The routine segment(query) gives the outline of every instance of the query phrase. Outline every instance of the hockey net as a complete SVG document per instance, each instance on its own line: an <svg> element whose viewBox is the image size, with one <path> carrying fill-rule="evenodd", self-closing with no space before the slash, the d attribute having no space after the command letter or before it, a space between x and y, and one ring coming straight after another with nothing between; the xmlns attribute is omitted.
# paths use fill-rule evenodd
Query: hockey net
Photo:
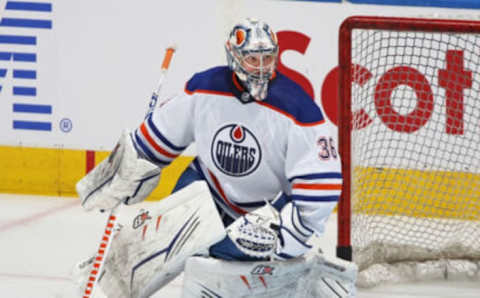
<svg viewBox="0 0 480 298"><path fill-rule="evenodd" d="M344 188L339 207L339 228L337 254L346 259L352 258L360 269L359 286L373 286L386 280L397 281L464 276L470 278L479 278L480 258L480 22L430 19L367 17L350 17L341 25L339 43L340 79L339 142L343 160Z"/></svg>

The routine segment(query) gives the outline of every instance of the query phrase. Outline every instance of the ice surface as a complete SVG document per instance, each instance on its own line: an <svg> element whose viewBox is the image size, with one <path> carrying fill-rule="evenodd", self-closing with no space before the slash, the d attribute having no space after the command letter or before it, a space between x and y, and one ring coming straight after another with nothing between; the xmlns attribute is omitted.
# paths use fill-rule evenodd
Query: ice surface
<svg viewBox="0 0 480 298"><path fill-rule="evenodd" d="M80 297L70 277L71 268L79 261L85 258L92 252L96 250L105 225L107 215L95 212L86 213L81 209L78 198L68 198L12 195L0 194L0 296L11 298L75 298ZM378 287L372 290L359 290L358 298L394 298L433 297L437 298L456 297L480 297L480 283L439 281L438 282L418 283ZM333 215L328 222L326 236L314 241L315 245L320 245L326 254L333 254L335 250L336 236L336 219ZM152 298L168 297L181 297L182 275L159 292L155 294ZM143 204L152 204L150 201Z"/></svg>

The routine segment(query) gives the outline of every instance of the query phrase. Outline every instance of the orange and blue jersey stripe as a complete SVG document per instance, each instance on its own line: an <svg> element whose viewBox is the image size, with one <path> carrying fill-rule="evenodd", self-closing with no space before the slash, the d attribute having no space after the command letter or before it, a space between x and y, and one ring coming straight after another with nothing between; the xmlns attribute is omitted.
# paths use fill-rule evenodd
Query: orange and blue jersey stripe
<svg viewBox="0 0 480 298"><path fill-rule="evenodd" d="M342 175L338 172L331 172L327 173L321 173L299 176L294 177L289 180L292 186L292 199L297 201L312 202L331 202L338 201L342 188Z"/></svg>
<svg viewBox="0 0 480 298"><path fill-rule="evenodd" d="M163 166L167 165L180 155L181 153L186 147L177 146L172 144L160 131L153 122L150 115L134 132L134 143L139 151L146 157L153 162Z"/></svg>

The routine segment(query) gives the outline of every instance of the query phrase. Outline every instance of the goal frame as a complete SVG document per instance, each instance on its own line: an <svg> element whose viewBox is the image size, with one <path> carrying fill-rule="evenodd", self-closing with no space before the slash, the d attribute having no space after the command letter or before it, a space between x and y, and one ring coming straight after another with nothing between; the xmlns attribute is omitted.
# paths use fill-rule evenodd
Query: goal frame
<svg viewBox="0 0 480 298"><path fill-rule="evenodd" d="M444 19L410 18L394 17L364 16L351 16L344 20L339 29L339 48L338 57L339 61L338 104L338 134L339 152L342 159L343 186L341 197L338 204L338 229L336 253L339 258L351 261L353 256L351 241L351 167L351 140L352 120L351 98L352 94L352 63L351 59L352 45L352 31L355 29L369 29L395 31L424 32L467 33L480 32L480 21Z"/></svg>

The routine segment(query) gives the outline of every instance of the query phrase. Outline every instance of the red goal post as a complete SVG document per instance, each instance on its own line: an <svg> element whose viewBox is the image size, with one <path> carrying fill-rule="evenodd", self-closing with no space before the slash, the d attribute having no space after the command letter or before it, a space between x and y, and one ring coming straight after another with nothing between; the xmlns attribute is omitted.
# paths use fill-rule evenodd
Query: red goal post
<svg viewBox="0 0 480 298"><path fill-rule="evenodd" d="M393 263L405 261L425 261L450 258L457 259L480 260L480 22L460 20L354 16L348 18L342 23L339 33L339 148L342 159L344 186L338 208L338 232L337 255L342 258L356 261L361 271L376 263Z"/></svg>

